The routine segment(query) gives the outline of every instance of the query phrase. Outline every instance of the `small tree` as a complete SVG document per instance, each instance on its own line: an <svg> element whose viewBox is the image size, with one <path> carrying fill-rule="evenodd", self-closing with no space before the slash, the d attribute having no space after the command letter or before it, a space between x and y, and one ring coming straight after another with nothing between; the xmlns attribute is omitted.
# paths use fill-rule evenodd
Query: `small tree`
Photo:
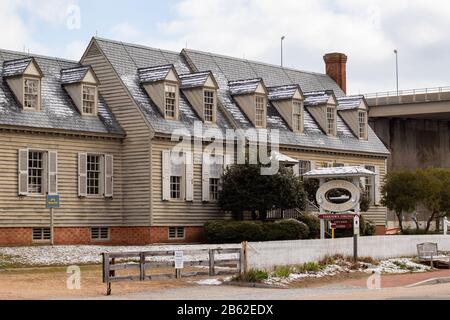
<svg viewBox="0 0 450 320"><path fill-rule="evenodd" d="M450 214L450 170L439 168L429 168L425 169L417 170L417 176L420 188L421 197L421 201L425 207L429 210L430 214L427 220L425 231L429 231L432 221L436 219L437 229L439 228L439 221Z"/></svg>
<svg viewBox="0 0 450 320"><path fill-rule="evenodd" d="M417 204L421 197L421 189L417 177L415 173L407 170L400 170L388 174L386 177L385 183L381 190L382 194L382 204L395 212L398 220L401 231L403 232L403 214L413 212L416 208Z"/></svg>
<svg viewBox="0 0 450 320"><path fill-rule="evenodd" d="M240 164L231 166L224 174L223 179L222 188L219 195L219 204L223 210L233 212L236 219L242 219L245 211L251 211L254 219L257 211L261 220L265 220L267 216L267 212L273 208L282 209L299 208L304 210L305 202L305 194L301 180L293 174L291 170L282 167L276 175L261 175L261 165Z"/></svg>

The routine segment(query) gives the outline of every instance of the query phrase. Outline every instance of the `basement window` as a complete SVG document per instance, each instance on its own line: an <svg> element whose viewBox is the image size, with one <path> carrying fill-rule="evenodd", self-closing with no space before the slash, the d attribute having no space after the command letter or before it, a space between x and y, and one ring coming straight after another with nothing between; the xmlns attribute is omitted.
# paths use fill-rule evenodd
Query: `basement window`
<svg viewBox="0 0 450 320"><path fill-rule="evenodd" d="M51 239L51 232L50 228L33 228L32 231L33 241L39 242L42 241L50 241Z"/></svg>
<svg viewBox="0 0 450 320"><path fill-rule="evenodd" d="M185 239L185 228L183 227L169 227L168 236L169 240Z"/></svg>
<svg viewBox="0 0 450 320"><path fill-rule="evenodd" d="M109 240L109 228L107 227L95 227L91 228L91 240Z"/></svg>

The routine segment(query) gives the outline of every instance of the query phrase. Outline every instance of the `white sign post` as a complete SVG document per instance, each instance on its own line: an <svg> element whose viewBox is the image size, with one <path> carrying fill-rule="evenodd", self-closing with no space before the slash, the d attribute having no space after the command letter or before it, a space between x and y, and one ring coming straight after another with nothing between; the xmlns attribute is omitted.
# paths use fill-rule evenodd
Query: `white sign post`
<svg viewBox="0 0 450 320"><path fill-rule="evenodd" d="M184 255L183 251L175 251L174 256L175 264L176 278L179 279L181 278L181 271L184 267Z"/></svg>

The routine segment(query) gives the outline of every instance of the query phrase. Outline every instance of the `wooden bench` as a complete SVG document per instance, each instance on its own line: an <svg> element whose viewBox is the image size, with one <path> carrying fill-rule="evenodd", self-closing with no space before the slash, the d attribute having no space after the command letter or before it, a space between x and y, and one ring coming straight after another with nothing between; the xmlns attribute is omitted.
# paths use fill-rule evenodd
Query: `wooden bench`
<svg viewBox="0 0 450 320"><path fill-rule="evenodd" d="M423 243L417 245L418 256L419 262L429 262L432 269L436 264L436 267L443 266L450 268L450 256L446 255L439 251L437 243Z"/></svg>

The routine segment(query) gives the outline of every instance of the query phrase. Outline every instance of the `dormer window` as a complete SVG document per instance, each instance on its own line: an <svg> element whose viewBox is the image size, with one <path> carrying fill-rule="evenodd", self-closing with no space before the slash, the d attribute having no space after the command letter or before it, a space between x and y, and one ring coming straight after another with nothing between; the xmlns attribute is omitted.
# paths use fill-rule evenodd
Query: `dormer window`
<svg viewBox="0 0 450 320"><path fill-rule="evenodd" d="M176 107L178 88L176 85L170 84L165 84L165 114L166 118L171 119L175 119L176 117Z"/></svg>
<svg viewBox="0 0 450 320"><path fill-rule="evenodd" d="M24 78L24 91L23 106L25 109L34 110L38 110L39 108L39 101L40 85L40 81L39 79L29 78Z"/></svg>
<svg viewBox="0 0 450 320"><path fill-rule="evenodd" d="M97 95L97 88L94 86L83 85L82 101L83 107L83 114L88 115L95 115Z"/></svg>
<svg viewBox="0 0 450 320"><path fill-rule="evenodd" d="M334 107L327 107L327 134L330 135L335 135L336 119L336 112Z"/></svg>
<svg viewBox="0 0 450 320"><path fill-rule="evenodd" d="M367 136L367 113L364 111L360 111L358 112L359 126L359 138L361 139L365 139Z"/></svg>
<svg viewBox="0 0 450 320"><path fill-rule="evenodd" d="M265 113L266 107L266 101L264 96L260 95L256 95L255 98L256 103L255 124L256 127L265 127L266 111Z"/></svg>
<svg viewBox="0 0 450 320"><path fill-rule="evenodd" d="M215 91L211 90L204 90L204 121L207 122L213 122L214 120L215 97Z"/></svg>
<svg viewBox="0 0 450 320"><path fill-rule="evenodd" d="M293 104L293 123L294 131L300 132L302 129L303 125L302 112L303 107L302 102L298 101L294 101Z"/></svg>

